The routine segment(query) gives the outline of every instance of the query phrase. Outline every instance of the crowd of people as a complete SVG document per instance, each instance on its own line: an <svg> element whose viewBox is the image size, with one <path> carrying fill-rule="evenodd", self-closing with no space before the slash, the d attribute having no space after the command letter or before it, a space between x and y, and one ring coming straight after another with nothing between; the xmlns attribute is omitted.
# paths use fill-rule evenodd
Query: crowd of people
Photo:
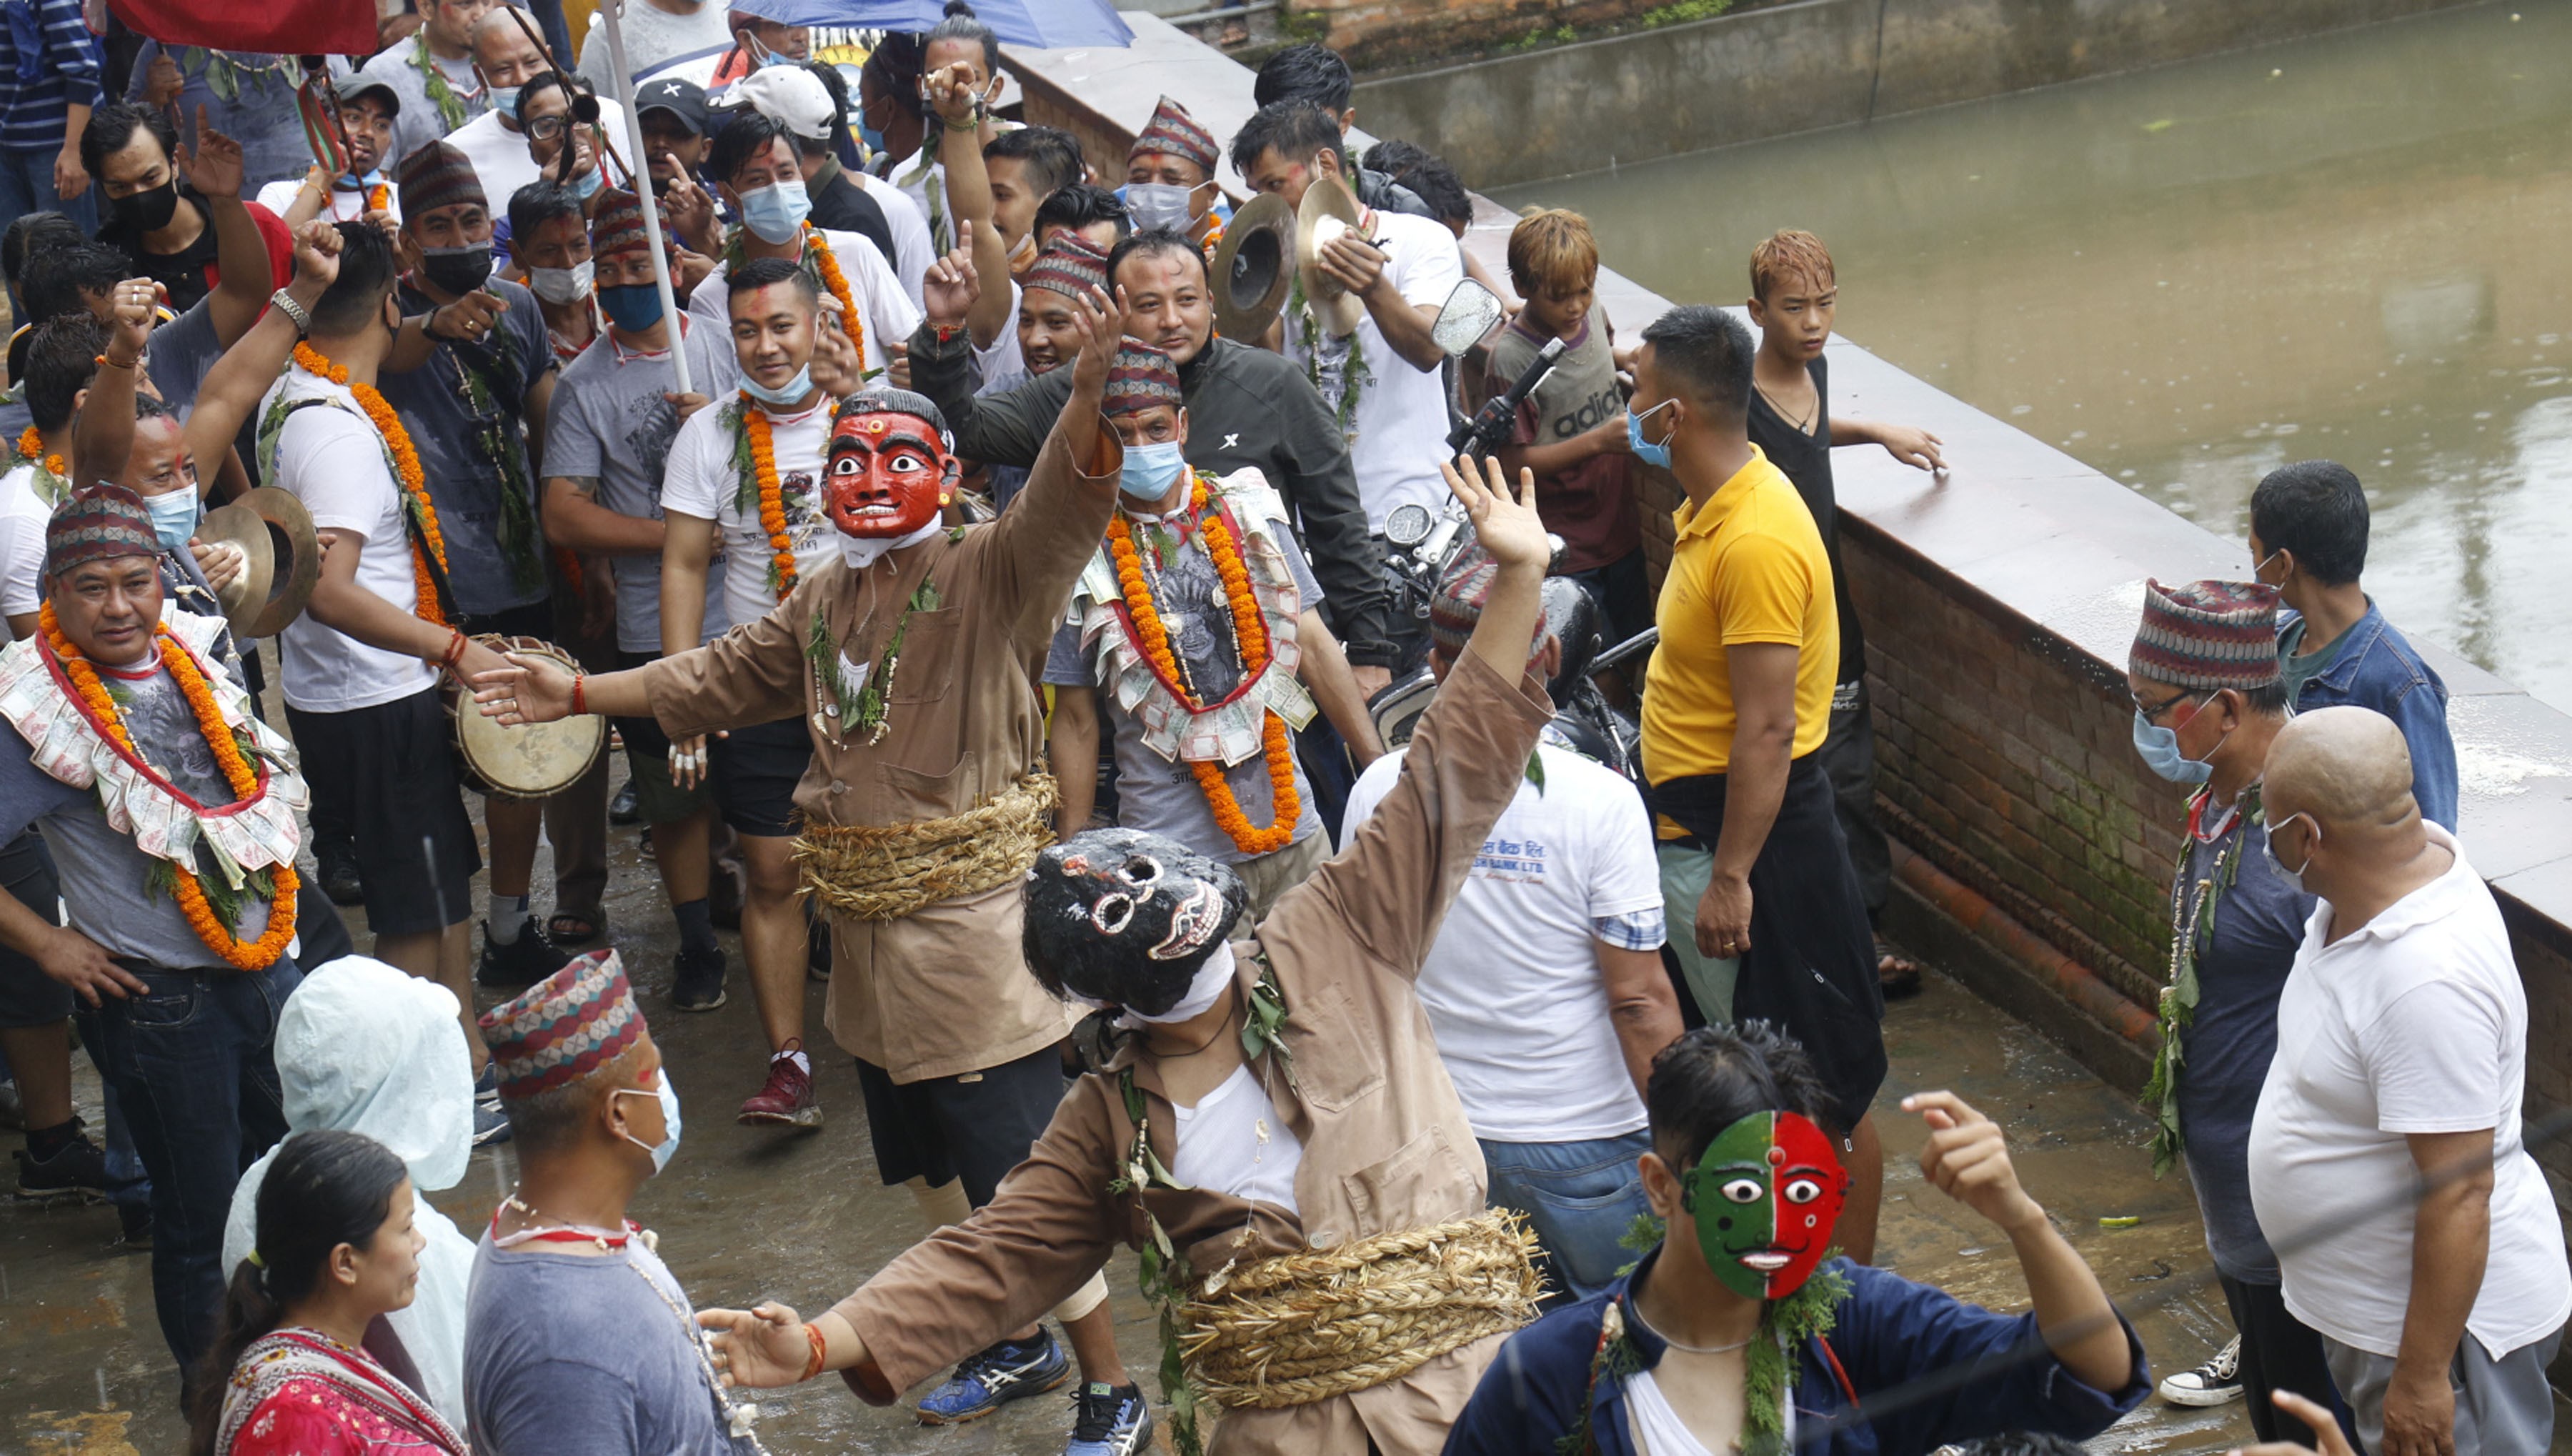
<svg viewBox="0 0 2572 1456"><path fill-rule="evenodd" d="M10 32L0 250L13 315L0 497L0 1039L24 1131L19 1191L108 1198L140 1243L197 1453L756 1451L754 1390L838 1372L858 1397L954 1424L1071 1384L1067 1456L1140 1452L1926 1451L1975 1439L2095 1436L2154 1389L2141 1340L2014 1170L2002 1127L1947 1092L1914 1094L1925 1178L2006 1234L2033 1302L2013 1317L1877 1268L1885 1006L1921 974L1879 931L1890 898L1861 628L1841 556L1831 454L1862 443L1943 471L1934 434L1830 408L1836 270L1820 239L1783 230L1752 253L1746 314L1683 305L1619 343L1581 216L1532 210L1494 276L1460 244L1474 203L1438 158L1396 141L1354 157L1349 69L1320 44L1277 53L1229 140L1164 98L1119 164L1065 132L997 117L999 41L960 0L930 32L882 36L852 80L795 27L686 0L624 7L626 76L547 17L487 0L417 0L368 59L99 47L76 0L32 0ZM2544 1450L2571 1284L2557 1212L2519 1130L2528 1014L2496 907L2461 851L2445 687L2365 595L2366 497L2347 469L2310 460L2258 482L2248 580L2150 585L2129 668L2138 755L2189 794L2153 1087L2157 1165L2187 1163L2239 1340L2159 1389L2186 1404L2249 1398L2257 1434L2392 1454ZM632 1207L680 1146L681 1104L646 1018L725 1006L735 978L719 929L734 929L761 1045L721 1103L786 1137L823 1127L806 1004L857 1073L877 1171L917 1200L922 1238L830 1310L697 1309ZM1349 211L1266 329L1221 334L1225 159L1256 194ZM642 824L677 955L630 974L606 915L610 823ZM1636 718L1640 766L1557 715L1598 646L1658 630L1648 669L1604 683ZM1125 1245L1160 1316L1157 1403L1118 1356L1104 1271ZM1415 608L1386 569L1397 512L1456 513L1464 540ZM428 1204L504 1138L518 1179L477 1231ZM1555 350L1491 457L1453 457L1449 431ZM1469 277L1511 302L1462 360L1435 326ZM508 743L619 743L623 752L466 760L458 723L489 721ZM1683 495L1657 586L1640 529L1646 469ZM1407 741L1388 744L1376 708L1426 678L1436 695ZM73 1109L72 1027L106 1090L99 1137ZM267 551L205 514L252 509Z"/></svg>

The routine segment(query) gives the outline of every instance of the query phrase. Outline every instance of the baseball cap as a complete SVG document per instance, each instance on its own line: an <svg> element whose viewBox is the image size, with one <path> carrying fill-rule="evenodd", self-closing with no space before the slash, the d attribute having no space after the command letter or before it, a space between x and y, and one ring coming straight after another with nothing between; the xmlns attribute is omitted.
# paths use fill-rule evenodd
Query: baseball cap
<svg viewBox="0 0 2572 1456"><path fill-rule="evenodd" d="M639 87L634 95L637 118L656 109L669 112L679 120L692 135L703 136L711 132L707 93L700 85L675 77L652 80Z"/></svg>
<svg viewBox="0 0 2572 1456"><path fill-rule="evenodd" d="M389 84L378 78L359 73L334 83L333 89L338 100L342 105L353 102L361 96L374 95L382 102L388 115L398 117L400 110L400 98L398 92Z"/></svg>
<svg viewBox="0 0 2572 1456"><path fill-rule="evenodd" d="M792 134L808 140L829 140L839 119L828 91L821 80L799 66L776 65L763 68L738 81L730 90L727 106L747 106Z"/></svg>

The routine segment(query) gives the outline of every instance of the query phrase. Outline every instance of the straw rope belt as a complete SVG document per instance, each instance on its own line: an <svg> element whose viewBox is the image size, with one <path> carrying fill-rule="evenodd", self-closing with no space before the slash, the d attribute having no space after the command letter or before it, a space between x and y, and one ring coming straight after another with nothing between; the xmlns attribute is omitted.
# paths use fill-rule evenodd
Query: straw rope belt
<svg viewBox="0 0 2572 1456"><path fill-rule="evenodd" d="M863 921L891 921L945 901L994 890L1021 881L1042 849L1052 842L1057 793L1054 779L1040 768L961 814L882 827L806 824L792 847L802 895L818 897L829 910Z"/></svg>
<svg viewBox="0 0 2572 1456"><path fill-rule="evenodd" d="M1181 1351L1203 1395L1226 1407L1272 1409L1302 1405L1390 1382L1443 1354L1491 1335L1516 1329L1534 1317L1542 1282L1531 1259L1538 1241L1518 1214L1496 1209L1474 1218L1380 1235L1328 1249L1274 1256L1229 1273L1211 1292L1202 1290L1181 1307Z"/></svg>

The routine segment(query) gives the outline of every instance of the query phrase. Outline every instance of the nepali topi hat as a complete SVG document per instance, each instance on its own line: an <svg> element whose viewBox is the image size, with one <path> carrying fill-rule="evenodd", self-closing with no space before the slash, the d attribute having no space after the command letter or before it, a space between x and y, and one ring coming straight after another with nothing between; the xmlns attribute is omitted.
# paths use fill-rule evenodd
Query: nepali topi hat
<svg viewBox="0 0 2572 1456"><path fill-rule="evenodd" d="M2279 681L2276 628L2279 589L2261 583L2211 579L2175 585L2147 580L2142 620L2130 652L2130 672L2151 681L2199 690L2251 690Z"/></svg>
<svg viewBox="0 0 2572 1456"><path fill-rule="evenodd" d="M584 1080L637 1044L648 1030L616 951L610 949L585 954L516 998L484 1014L479 1020L503 1099L526 1099Z"/></svg>

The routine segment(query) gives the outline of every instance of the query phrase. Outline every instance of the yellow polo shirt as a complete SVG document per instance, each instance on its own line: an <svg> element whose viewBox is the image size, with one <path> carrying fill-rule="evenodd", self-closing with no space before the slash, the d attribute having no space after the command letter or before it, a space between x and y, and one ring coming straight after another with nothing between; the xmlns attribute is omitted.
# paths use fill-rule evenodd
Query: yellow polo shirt
<svg viewBox="0 0 2572 1456"><path fill-rule="evenodd" d="M1655 613L1660 637L1646 670L1641 749L1650 782L1727 772L1736 722L1726 649L1741 644L1784 643L1798 646L1793 753L1798 759L1819 747L1825 738L1840 647L1829 564L1818 527L1788 478L1753 446L1753 457L1700 507L1684 501L1674 514L1675 542Z"/></svg>

